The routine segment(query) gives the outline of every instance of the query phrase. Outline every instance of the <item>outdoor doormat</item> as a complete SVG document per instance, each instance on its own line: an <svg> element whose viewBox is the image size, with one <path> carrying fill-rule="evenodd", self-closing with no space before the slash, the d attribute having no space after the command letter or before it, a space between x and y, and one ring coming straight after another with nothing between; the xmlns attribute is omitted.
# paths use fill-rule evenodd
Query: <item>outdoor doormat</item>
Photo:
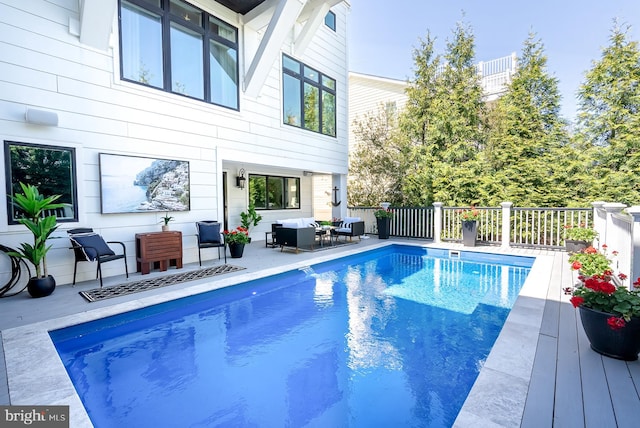
<svg viewBox="0 0 640 428"><path fill-rule="evenodd" d="M112 298L175 284L214 276L222 274L243 270L246 268L237 266L225 264L224 265L189 271L182 273L160 276L150 279L136 281L115 286L100 288L79 292L85 299L91 302Z"/></svg>

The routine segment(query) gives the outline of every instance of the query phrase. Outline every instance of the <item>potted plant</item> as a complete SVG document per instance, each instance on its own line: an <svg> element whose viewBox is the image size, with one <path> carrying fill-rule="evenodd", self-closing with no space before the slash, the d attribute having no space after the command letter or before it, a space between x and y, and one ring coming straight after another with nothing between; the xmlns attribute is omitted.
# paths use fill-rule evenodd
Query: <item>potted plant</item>
<svg viewBox="0 0 640 428"><path fill-rule="evenodd" d="M565 242L566 251L570 253L578 252L593 244L594 239L598 239L598 233L592 228L587 228L583 223L579 226L575 227L571 225L564 225L566 235Z"/></svg>
<svg viewBox="0 0 640 428"><path fill-rule="evenodd" d="M10 196L11 200L21 209L22 218L17 221L29 229L33 236L33 244L27 243L20 244L20 250L8 254L29 260L34 266L36 275L28 280L27 290L32 297L42 297L50 295L55 289L56 284L54 277L48 274L46 260L46 256L52 245L47 245L46 241L57 228L57 220L55 215L44 216L45 211L60 208L65 204L53 203L62 196L56 195L45 197L40 194L36 186L20 183L23 193Z"/></svg>
<svg viewBox="0 0 640 428"><path fill-rule="evenodd" d="M463 246L469 246L473 247L476 245L477 235L477 222L480 218L480 211L474 208L473 206L468 209L459 210L460 217L462 224L462 236Z"/></svg>
<svg viewBox="0 0 640 428"><path fill-rule="evenodd" d="M238 226L235 230L230 231L226 230L223 233L225 238L225 242L229 247L230 253L232 258L241 258L243 254L245 244L249 243L249 237L247 229L242 226Z"/></svg>
<svg viewBox="0 0 640 428"><path fill-rule="evenodd" d="M579 252L573 253L569 258L569 262L571 265L572 270L576 270L579 271L580 275L586 277L605 275L606 272L610 271L611 261L605 253L599 251L593 247L590 246ZM606 250L606 245L603 245L604 249ZM614 252L615 256L618 253Z"/></svg>
<svg viewBox="0 0 640 428"><path fill-rule="evenodd" d="M248 235L251 228L257 226L260 221L262 220L262 216L255 211L255 206L251 203L246 211L240 213L241 219L241 227L245 229Z"/></svg>
<svg viewBox="0 0 640 428"><path fill-rule="evenodd" d="M592 349L600 354L614 358L629 361L637 360L640 349L640 291L629 289L623 285L615 285L612 281L612 272L608 270L602 275L595 275L590 277L580 276L580 284L573 289L572 293L571 302L574 307L579 309L582 324ZM623 274L618 274L618 278L623 282L627 276ZM634 287L640 286L640 277L634 283Z"/></svg>
<svg viewBox="0 0 640 428"><path fill-rule="evenodd" d="M161 221L159 222L164 224L162 226L162 231L168 231L169 229L169 224L173 219L174 221L174 217L168 215L168 213L165 213L165 216L163 216Z"/></svg>
<svg viewBox="0 0 640 428"><path fill-rule="evenodd" d="M390 221L393 216L393 212L387 207L386 209L379 209L374 212L376 219L379 239L388 239L390 235Z"/></svg>

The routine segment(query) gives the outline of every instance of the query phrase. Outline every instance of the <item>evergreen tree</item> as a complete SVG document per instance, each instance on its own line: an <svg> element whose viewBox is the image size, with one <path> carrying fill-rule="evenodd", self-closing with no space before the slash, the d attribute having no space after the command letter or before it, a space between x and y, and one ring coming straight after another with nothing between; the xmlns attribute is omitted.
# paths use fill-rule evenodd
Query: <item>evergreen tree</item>
<svg viewBox="0 0 640 428"><path fill-rule="evenodd" d="M485 169L482 179L482 203L488 205L496 205L503 201L510 201L519 206L563 206L569 201L559 163L572 159L572 152L565 124L560 117L560 98L557 79L549 75L546 69L547 60L541 40L536 40L534 34L530 34L523 47L522 55L518 62L518 68L506 94L499 99L490 114L491 130L487 146L483 154Z"/></svg>
<svg viewBox="0 0 640 428"><path fill-rule="evenodd" d="M484 126L482 121L484 106L482 91L474 62L474 37L469 26L459 22L454 30L452 39L447 42L446 51L443 58L434 54L433 40L428 33L419 50L414 51L415 77L407 91L409 101L402 119L402 128L411 140L409 167L403 184L403 191L407 202L412 205L430 204L436 199L447 204L467 204L476 202L478 162L477 153L484 145Z"/></svg>
<svg viewBox="0 0 640 428"><path fill-rule="evenodd" d="M640 183L638 179L640 172L640 52L637 41L627 40L628 26L624 29L614 23L608 46L603 49L601 57L587 73L578 94L580 100L578 118L579 136L590 154L589 171L594 180L592 198L599 200L622 202L631 205L637 205L640 200Z"/></svg>

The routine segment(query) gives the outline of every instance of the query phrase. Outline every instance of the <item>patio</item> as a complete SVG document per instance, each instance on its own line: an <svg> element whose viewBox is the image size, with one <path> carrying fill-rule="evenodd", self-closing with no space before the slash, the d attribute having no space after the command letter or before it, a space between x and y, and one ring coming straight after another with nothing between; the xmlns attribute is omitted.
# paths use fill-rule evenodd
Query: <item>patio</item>
<svg viewBox="0 0 640 428"><path fill-rule="evenodd" d="M455 424L459 427L544 427L637 426L637 416L640 412L640 399L637 386L640 382L640 362L629 363L601 357L590 349L575 311L561 290L573 282L565 252L480 246L468 250L532 256L537 256L537 260L522 291ZM229 259L228 264L247 268L240 271L90 303L80 296L79 292L96 288L97 281L59 286L53 295L40 299L32 299L26 294L0 300L0 326L4 348L0 356L0 404L71 404L72 427L91 426L52 346L48 343L46 329L55 328L261 277L393 243L436 246L425 241L393 239L385 242L372 237L357 244L318 253L290 253L264 247L260 242L248 246L242 259ZM33 372L26 373L15 362L33 357ZM105 286L121 284L125 276L105 278ZM464 249L460 244L437 244L441 248ZM222 264L216 258L202 263L207 267ZM185 265L182 270L198 269L198 264ZM142 278L138 272L128 279L132 282ZM161 272L153 272L145 277L160 276ZM9 398L7 376L12 390ZM173 268L166 273L177 273Z"/></svg>

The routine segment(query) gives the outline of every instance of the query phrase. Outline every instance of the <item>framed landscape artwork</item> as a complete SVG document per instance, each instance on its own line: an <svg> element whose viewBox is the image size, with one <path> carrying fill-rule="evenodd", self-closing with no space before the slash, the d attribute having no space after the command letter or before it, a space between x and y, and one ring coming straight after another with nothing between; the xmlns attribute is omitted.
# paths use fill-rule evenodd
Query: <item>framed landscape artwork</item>
<svg viewBox="0 0 640 428"><path fill-rule="evenodd" d="M190 200L189 161L184 161L99 153L101 200L101 210L102 214L118 213L163 212L188 211L190 207Z"/></svg>

